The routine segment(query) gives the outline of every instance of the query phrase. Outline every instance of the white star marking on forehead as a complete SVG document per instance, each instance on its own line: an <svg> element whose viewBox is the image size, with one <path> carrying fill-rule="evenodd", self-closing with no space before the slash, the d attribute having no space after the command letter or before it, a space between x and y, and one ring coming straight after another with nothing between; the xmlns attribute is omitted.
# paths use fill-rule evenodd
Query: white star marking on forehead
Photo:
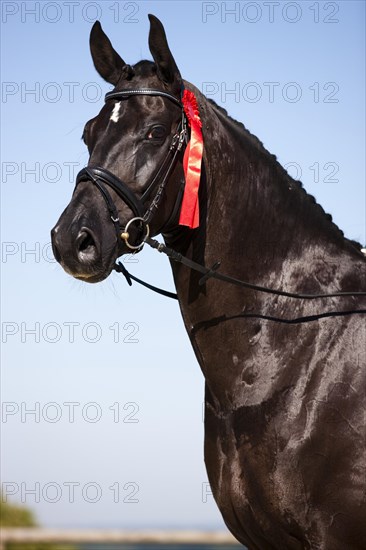
<svg viewBox="0 0 366 550"><path fill-rule="evenodd" d="M121 105L121 102L117 102L114 106L112 114L110 118L110 120L116 123L119 119L119 113Z"/></svg>

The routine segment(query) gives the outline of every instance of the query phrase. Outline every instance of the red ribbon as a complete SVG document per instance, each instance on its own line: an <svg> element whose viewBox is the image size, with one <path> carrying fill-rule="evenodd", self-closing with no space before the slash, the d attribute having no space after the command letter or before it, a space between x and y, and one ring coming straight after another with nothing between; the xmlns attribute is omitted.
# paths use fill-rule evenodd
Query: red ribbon
<svg viewBox="0 0 366 550"><path fill-rule="evenodd" d="M203 138L201 129L202 125L200 118L197 100L194 94L188 90L184 90L182 100L184 111L188 121L188 124L191 129L191 138L187 145L184 156L183 163L185 178L185 188L180 215L179 224L187 226L193 229L199 227L199 204L198 195L201 173L201 167L203 151Z"/></svg>

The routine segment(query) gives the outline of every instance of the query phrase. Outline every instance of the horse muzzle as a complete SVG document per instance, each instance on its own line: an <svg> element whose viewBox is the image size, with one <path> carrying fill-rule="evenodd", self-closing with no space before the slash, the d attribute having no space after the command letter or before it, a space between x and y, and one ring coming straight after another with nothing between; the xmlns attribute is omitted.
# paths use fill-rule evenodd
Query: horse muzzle
<svg viewBox="0 0 366 550"><path fill-rule="evenodd" d="M116 255L113 244L111 252L103 252L102 247L102 243L93 230L85 225L81 226L76 232L72 227L68 232L63 228L63 224L59 221L51 231L51 240L54 257L60 264L67 273L80 280L88 282L98 282L106 278L110 273L113 267L115 261Z"/></svg>

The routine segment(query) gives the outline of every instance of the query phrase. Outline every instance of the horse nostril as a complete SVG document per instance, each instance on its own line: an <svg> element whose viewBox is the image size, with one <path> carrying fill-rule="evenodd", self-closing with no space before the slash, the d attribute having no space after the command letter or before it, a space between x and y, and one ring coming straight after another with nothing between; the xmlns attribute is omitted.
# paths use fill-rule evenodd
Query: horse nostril
<svg viewBox="0 0 366 550"><path fill-rule="evenodd" d="M89 261L95 259L97 255L97 251L96 242L94 237L90 230L83 228L79 233L76 240L77 254L80 261L87 260Z"/></svg>
<svg viewBox="0 0 366 550"><path fill-rule="evenodd" d="M87 251L89 248L94 246L94 240L90 234L86 232L82 232L82 234L79 234L78 251L81 252Z"/></svg>

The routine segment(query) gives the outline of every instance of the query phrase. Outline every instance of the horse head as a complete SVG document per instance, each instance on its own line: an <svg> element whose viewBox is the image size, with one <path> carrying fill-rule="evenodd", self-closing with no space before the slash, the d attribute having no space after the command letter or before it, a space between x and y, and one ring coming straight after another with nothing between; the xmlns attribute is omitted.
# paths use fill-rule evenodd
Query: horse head
<svg viewBox="0 0 366 550"><path fill-rule="evenodd" d="M182 138L185 134L185 123L181 104L182 80L179 71L169 48L163 26L157 18L150 15L149 47L154 61L141 61L133 66L128 65L115 50L98 21L94 24L90 36L90 48L95 67L101 77L114 86L114 90L106 95L106 101L99 114L86 123L82 137L89 151L88 165L77 175L76 186L71 200L51 232L52 242L55 258L69 274L83 281L97 282L106 278L113 268L116 258L127 252L138 251L147 231L155 235L177 225L179 205L184 181L182 163ZM169 193L164 191L168 183Z"/></svg>

